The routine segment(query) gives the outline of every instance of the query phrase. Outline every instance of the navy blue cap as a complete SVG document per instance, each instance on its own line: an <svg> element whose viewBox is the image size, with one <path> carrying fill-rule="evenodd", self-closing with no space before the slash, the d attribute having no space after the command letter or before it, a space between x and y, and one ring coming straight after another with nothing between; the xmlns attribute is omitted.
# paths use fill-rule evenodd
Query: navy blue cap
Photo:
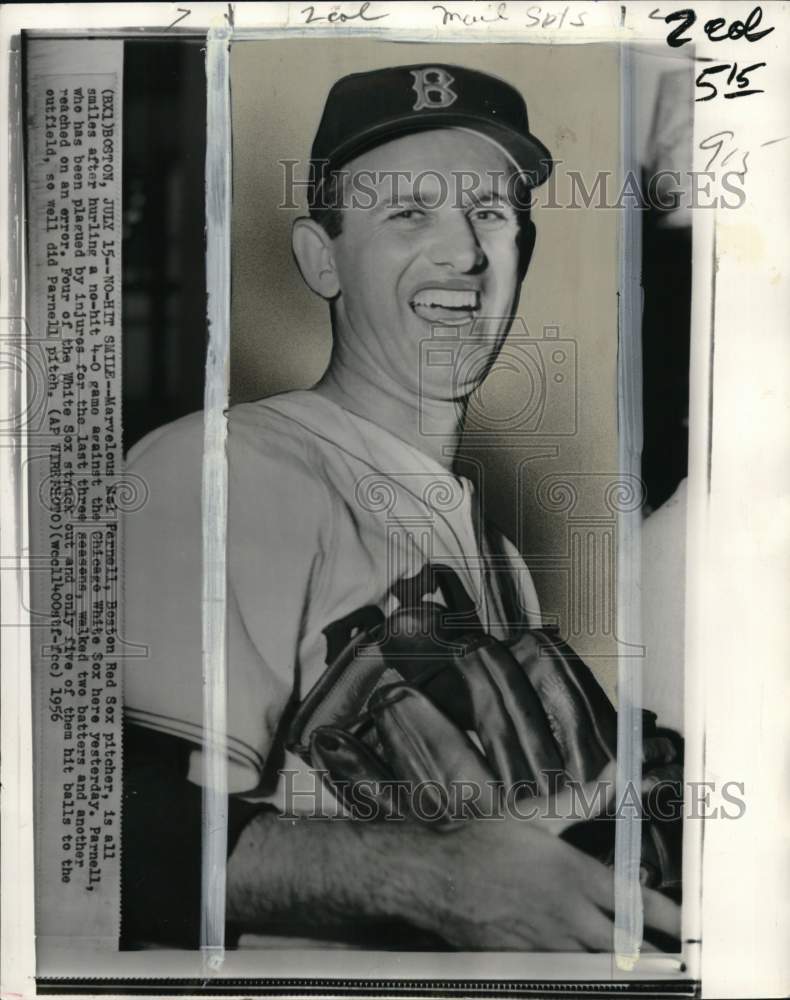
<svg viewBox="0 0 790 1000"><path fill-rule="evenodd" d="M477 132L498 144L524 173L530 186L541 184L548 178L552 168L551 152L530 132L526 103L516 88L497 77L461 66L428 63L380 69L346 76L337 81L330 90L311 152L316 182L362 153L384 143L412 133L441 128L463 128Z"/></svg>

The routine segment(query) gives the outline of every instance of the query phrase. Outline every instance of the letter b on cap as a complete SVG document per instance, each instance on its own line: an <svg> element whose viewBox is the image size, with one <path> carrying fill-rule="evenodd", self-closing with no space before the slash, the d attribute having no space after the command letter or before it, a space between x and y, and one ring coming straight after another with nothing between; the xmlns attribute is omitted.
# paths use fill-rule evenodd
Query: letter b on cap
<svg viewBox="0 0 790 1000"><path fill-rule="evenodd" d="M435 109L447 108L457 100L457 94L449 87L455 80L446 70L435 67L429 67L419 70L410 70L414 80L413 88L417 95L417 100L413 107L415 111L428 108Z"/></svg>

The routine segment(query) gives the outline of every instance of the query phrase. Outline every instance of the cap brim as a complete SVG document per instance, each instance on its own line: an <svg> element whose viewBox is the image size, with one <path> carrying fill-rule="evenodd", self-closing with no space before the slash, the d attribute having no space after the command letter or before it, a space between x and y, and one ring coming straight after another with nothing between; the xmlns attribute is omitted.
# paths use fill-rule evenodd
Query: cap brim
<svg viewBox="0 0 790 1000"><path fill-rule="evenodd" d="M552 170L553 164L551 153L532 133L522 133L490 119L471 115L446 112L423 113L418 115L406 116L380 124L357 135L331 152L326 166L330 170L339 168L358 156L378 146L406 135L443 128L459 128L481 134L502 148L524 174L530 187L535 187L545 182Z"/></svg>

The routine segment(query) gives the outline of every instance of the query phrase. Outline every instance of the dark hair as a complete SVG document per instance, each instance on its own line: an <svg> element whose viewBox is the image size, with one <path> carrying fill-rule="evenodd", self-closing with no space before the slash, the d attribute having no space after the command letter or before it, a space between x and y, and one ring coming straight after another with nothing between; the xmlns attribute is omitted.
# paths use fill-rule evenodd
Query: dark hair
<svg viewBox="0 0 790 1000"><path fill-rule="evenodd" d="M317 188L314 196L311 200L309 211L310 217L322 226L330 239L335 239L342 231L342 209L341 200L342 192L341 188L344 174L338 171L332 171Z"/></svg>

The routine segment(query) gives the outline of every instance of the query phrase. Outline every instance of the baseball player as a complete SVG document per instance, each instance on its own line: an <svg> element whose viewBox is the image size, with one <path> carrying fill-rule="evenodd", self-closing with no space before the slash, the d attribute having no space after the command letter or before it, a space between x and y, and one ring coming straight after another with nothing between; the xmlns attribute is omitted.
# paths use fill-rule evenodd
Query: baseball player
<svg viewBox="0 0 790 1000"><path fill-rule="evenodd" d="M461 67L427 65L388 68L346 77L332 87L314 142L310 215L293 226L293 253L305 283L329 304L334 344L329 368L316 387L234 407L228 414L227 604L229 820L228 931L330 937L395 946L403 927L436 945L464 949L611 950L613 890L610 870L556 837L541 821L470 822L446 838L419 823L318 822L294 818L300 806L283 776L305 769L290 753L284 736L295 708L357 637L403 608L429 600L458 615L472 614L488 634L503 640L540 621L538 600L528 569L513 544L486 523L476 487L454 464L467 401L501 351L536 236L525 194L549 175L551 155L529 131L526 106L517 91L499 79ZM126 944L154 940L196 947L199 927L202 704L201 667L201 500L202 416L195 413L153 433L132 450L128 467L148 482L151 501L126 521L126 636L146 649L126 665L123 934ZM662 895L645 889L646 924L667 935L678 934L678 908Z"/></svg>

